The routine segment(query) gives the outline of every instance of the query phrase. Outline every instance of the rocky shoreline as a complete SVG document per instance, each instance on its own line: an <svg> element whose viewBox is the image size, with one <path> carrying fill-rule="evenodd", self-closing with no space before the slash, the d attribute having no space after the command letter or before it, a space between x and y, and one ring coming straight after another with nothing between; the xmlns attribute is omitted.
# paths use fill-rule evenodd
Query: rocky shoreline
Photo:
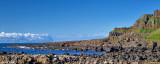
<svg viewBox="0 0 160 64"><path fill-rule="evenodd" d="M65 50L81 51L88 51L101 52L105 52L108 48L115 47L121 47L125 48L132 47L136 47L134 48L141 47L152 48L154 44L154 41L150 41L142 40L145 38L144 35L148 35L149 34L145 34L141 33L142 34L136 33L126 33L120 36L116 36L112 37L112 36L107 38L99 39L88 40L74 41L57 42L44 43L29 45L20 45L8 46L11 47L24 47L33 49L38 50L62 50L67 49ZM160 44L156 42L156 45L159 46L160 46Z"/></svg>
<svg viewBox="0 0 160 64"><path fill-rule="evenodd" d="M125 33L124 35L118 36L110 37L102 39L87 40L81 41L70 41L62 42L50 43L46 43L31 45L21 45L9 46L12 47L26 46L25 47L33 48L36 50L59 50L66 49L76 51L97 51L105 52L105 54L97 55L82 54L76 55L71 55L67 54L63 55L56 55L50 56L48 57L49 53L48 55L45 55L46 57L50 58L48 64L105 64L109 63L112 64L112 63L116 64L120 63L121 64L143 64L150 63L148 64L156 63L160 62L160 50L159 43L152 41L138 40L145 38L141 35L147 35L147 34L129 33ZM57 59L60 59L59 56L63 56L65 59L65 56L70 57L69 59L67 58L68 61L60 60L56 60L56 62L51 62L55 56L59 58ZM43 64L45 64L44 63L40 61L35 59L33 63L36 62ZM36 55L25 54L25 55L23 56L28 55L28 57L32 57ZM73 58L74 57L75 59L75 57L79 60L76 60L70 59ZM18 57L21 55L17 55ZM44 56L44 55L40 55L40 56ZM22 60L22 57L21 59L18 60ZM113 41L116 40L115 42ZM27 63L29 63L28 61Z"/></svg>
<svg viewBox="0 0 160 64"><path fill-rule="evenodd" d="M112 64L147 64L145 63L152 64L158 64L160 61L160 47L157 46L155 42L152 48L140 47L131 47L127 48L119 47L111 47L106 50L105 49L105 54L98 55L94 54L95 55L83 54L82 53L78 55L75 54L71 55L67 54L69 53L65 53L62 55L55 55L54 53L46 54L48 55L39 54L35 55L27 54L23 52L17 53L11 53L1 52L0 55L0 64L8 64L12 63L19 64L109 64L107 63Z"/></svg>

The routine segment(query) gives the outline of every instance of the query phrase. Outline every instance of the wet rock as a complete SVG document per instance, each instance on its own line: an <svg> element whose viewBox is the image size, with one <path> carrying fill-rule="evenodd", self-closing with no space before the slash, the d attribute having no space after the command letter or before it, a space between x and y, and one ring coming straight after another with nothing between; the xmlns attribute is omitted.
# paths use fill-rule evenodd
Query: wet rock
<svg viewBox="0 0 160 64"><path fill-rule="evenodd" d="M0 52L0 56L1 55L7 54L7 52Z"/></svg>
<svg viewBox="0 0 160 64"><path fill-rule="evenodd" d="M99 47L98 47L97 51L100 52L104 51L103 47L101 46Z"/></svg>
<svg viewBox="0 0 160 64"><path fill-rule="evenodd" d="M20 54L26 54L26 53L22 51L20 52L18 53Z"/></svg>
<svg viewBox="0 0 160 64"><path fill-rule="evenodd" d="M77 51L77 48L72 48L73 51Z"/></svg>
<svg viewBox="0 0 160 64"><path fill-rule="evenodd" d="M62 55L69 55L69 53L65 53Z"/></svg>
<svg viewBox="0 0 160 64"><path fill-rule="evenodd" d="M77 56L77 54L73 54L73 56Z"/></svg>
<svg viewBox="0 0 160 64"><path fill-rule="evenodd" d="M54 53L51 53L47 55L52 56L57 55Z"/></svg>

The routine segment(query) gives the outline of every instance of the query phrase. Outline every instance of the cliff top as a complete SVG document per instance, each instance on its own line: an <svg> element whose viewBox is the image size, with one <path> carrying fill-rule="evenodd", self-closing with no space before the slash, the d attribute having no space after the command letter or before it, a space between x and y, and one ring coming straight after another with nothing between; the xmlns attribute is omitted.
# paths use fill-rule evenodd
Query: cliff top
<svg viewBox="0 0 160 64"><path fill-rule="evenodd" d="M160 28L160 10L156 10L155 9L154 14L143 14L142 18L137 19L134 25L130 27L126 28L127 27L123 28L125 27L121 28L116 28L112 31L110 32L114 32L123 33L130 32L145 33L149 33L154 31L155 30Z"/></svg>

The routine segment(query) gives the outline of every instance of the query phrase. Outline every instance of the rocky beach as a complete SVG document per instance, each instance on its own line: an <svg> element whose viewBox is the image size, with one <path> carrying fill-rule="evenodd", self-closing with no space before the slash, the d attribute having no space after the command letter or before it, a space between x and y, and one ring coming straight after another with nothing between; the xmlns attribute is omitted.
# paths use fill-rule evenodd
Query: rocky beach
<svg viewBox="0 0 160 64"><path fill-rule="evenodd" d="M105 54L99 54L101 55L93 54L95 55L84 54L82 53L77 55L77 54L70 55L67 53L62 54L64 55L55 55L54 53L46 54L47 55L41 54L35 55L27 54L23 52L15 53L11 53L1 52L0 55L0 63L3 64L11 64L9 63L18 64L16 63L21 64L159 64L160 60L160 47L157 47L157 43L153 43L153 44L152 48L142 47L132 47L124 48L120 46L118 47L109 47L105 50Z"/></svg>

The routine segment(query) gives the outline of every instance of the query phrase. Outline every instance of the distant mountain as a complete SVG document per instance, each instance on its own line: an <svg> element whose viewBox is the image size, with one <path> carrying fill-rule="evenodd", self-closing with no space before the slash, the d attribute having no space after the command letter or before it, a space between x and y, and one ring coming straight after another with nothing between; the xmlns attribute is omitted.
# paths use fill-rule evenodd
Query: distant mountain
<svg viewBox="0 0 160 64"><path fill-rule="evenodd" d="M1 32L0 35L0 43L39 43L48 42L52 42L53 41L52 37L48 34L38 34L24 33L9 33Z"/></svg>

